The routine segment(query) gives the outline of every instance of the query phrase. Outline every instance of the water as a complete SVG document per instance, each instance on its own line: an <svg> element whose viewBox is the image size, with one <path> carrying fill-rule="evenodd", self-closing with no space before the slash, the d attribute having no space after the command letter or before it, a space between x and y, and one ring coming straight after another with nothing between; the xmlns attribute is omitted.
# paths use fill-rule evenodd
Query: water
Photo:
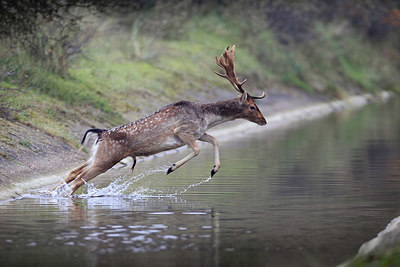
<svg viewBox="0 0 400 267"><path fill-rule="evenodd" d="M213 151L209 144L202 146L200 155L169 176L164 175L171 163L187 154L189 150L148 161L139 162L134 172L129 174L129 166L111 171L94 180L73 198L47 194L44 189L32 192L19 200L7 202L0 205L0 266L238 266L334 266L354 256L362 243L372 238L400 213L400 113L400 100L394 100L385 105L374 104L357 111L335 114L326 118L297 124L285 129L261 132L229 141L221 142L221 169L211 180L208 176L213 164Z"/></svg>

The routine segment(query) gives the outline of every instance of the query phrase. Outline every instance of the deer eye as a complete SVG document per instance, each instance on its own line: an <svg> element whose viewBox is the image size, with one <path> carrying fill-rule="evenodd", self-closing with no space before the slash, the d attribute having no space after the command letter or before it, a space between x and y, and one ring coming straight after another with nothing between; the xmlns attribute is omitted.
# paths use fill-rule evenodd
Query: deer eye
<svg viewBox="0 0 400 267"><path fill-rule="evenodd" d="M251 105L250 108L250 110L254 111L255 110L255 106Z"/></svg>

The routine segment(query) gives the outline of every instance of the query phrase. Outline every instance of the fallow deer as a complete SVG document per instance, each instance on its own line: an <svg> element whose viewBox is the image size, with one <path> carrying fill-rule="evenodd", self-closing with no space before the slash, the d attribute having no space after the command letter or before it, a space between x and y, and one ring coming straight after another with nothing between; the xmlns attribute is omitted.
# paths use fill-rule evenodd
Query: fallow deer
<svg viewBox="0 0 400 267"><path fill-rule="evenodd" d="M95 142L93 156L89 161L70 172L68 176L64 179L66 184L72 183L70 189L72 194L86 182L105 172L126 157L133 157L132 171L135 166L137 156L147 156L186 145L193 150L190 154L175 163L166 171L168 175L199 154L200 150L196 140L207 142L213 145L215 156L215 164L211 171L211 177L220 169L219 147L216 139L205 132L210 128L225 122L241 118L265 126L266 120L253 100L265 98L265 92L260 96L252 96L242 88L246 80L240 82L235 73L234 67L235 45L230 49L226 48L224 54L216 58L216 64L224 70L225 74L215 73L220 76L227 79L240 94L234 99L209 103L203 103L180 101L166 106L149 116L131 123L110 129L88 129L84 135L81 143L83 146L86 136L90 133L95 133L99 136Z"/></svg>

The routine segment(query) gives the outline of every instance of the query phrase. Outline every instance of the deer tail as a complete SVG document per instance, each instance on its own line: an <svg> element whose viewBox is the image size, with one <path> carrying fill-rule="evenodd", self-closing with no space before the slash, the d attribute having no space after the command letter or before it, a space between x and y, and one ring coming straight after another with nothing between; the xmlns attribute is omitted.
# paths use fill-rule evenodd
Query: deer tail
<svg viewBox="0 0 400 267"><path fill-rule="evenodd" d="M107 131L104 129L99 129L93 128L95 129L90 129L86 131L81 142L81 145L83 145L85 141L87 134L91 133L91 132L99 134L97 135L100 136L102 132Z"/></svg>

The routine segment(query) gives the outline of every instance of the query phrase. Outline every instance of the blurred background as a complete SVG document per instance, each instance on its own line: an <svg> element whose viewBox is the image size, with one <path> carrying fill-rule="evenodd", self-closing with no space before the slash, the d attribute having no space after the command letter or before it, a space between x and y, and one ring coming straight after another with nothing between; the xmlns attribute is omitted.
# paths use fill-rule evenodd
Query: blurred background
<svg viewBox="0 0 400 267"><path fill-rule="evenodd" d="M224 0L146 1L142 0L92 1L73 0L37 1L0 1L0 115L3 121L18 122L32 126L77 147L82 127L118 125L150 113L164 105L180 99L203 101L233 97L235 93L227 82L213 73L218 69L213 58L221 54L226 46L236 44L236 65L238 76L249 79L245 87L255 95L266 89L270 92L302 92L327 99L340 98L355 94L385 90L400 92L400 4L396 1L377 0L299 1L228 1Z"/></svg>

